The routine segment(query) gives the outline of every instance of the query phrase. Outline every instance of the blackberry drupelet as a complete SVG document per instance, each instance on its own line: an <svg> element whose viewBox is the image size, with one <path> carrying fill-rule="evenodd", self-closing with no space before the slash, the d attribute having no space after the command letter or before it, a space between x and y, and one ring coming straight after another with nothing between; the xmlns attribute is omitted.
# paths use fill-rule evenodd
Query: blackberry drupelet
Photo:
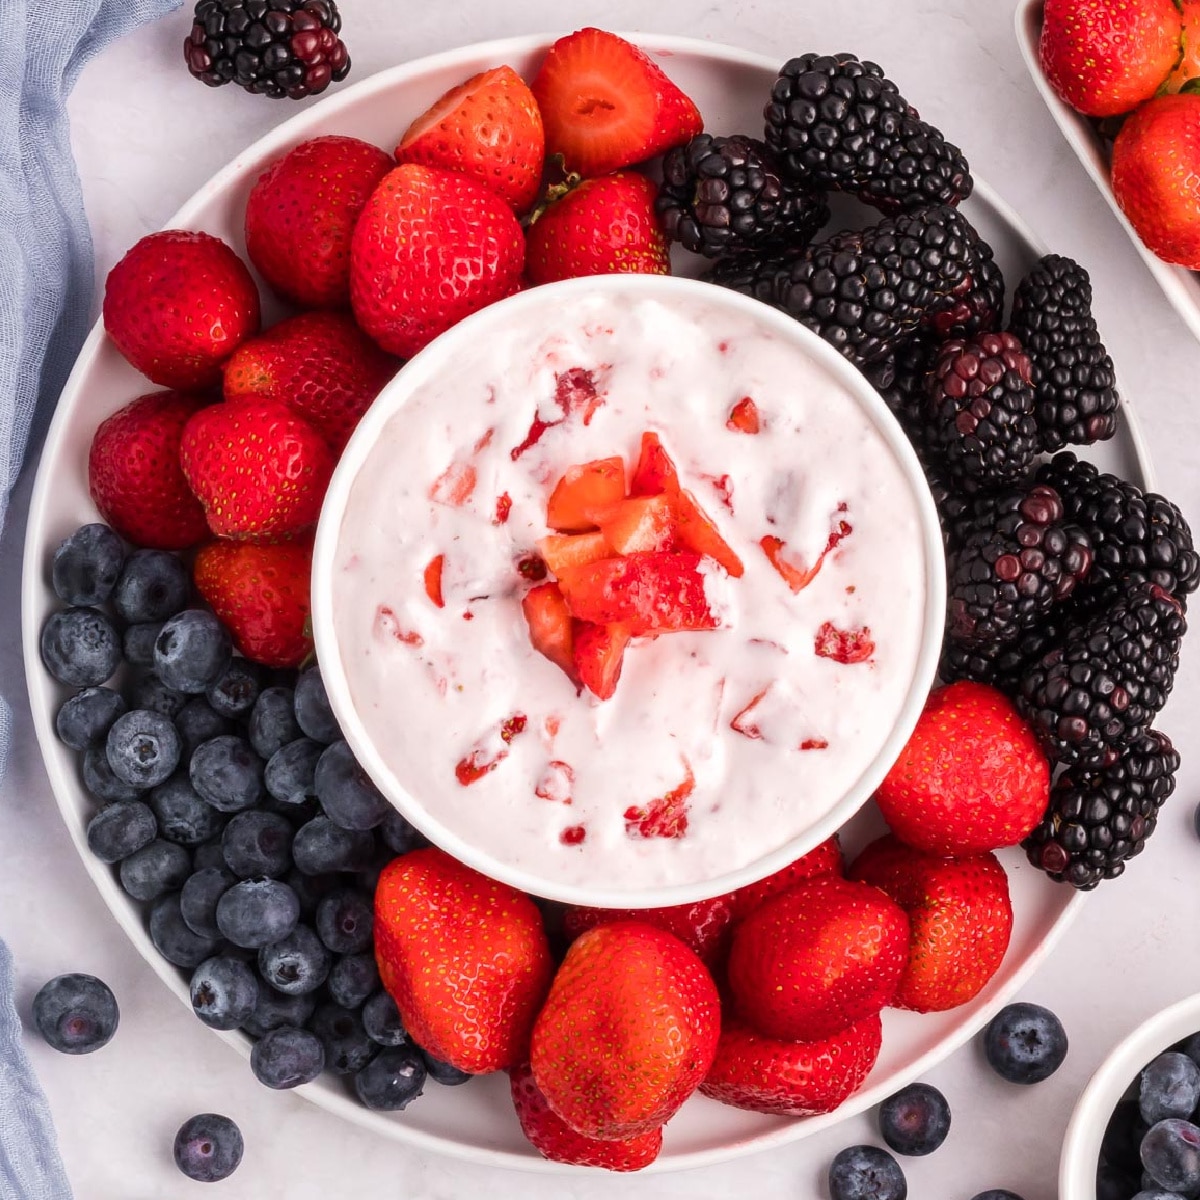
<svg viewBox="0 0 1200 1200"><path fill-rule="evenodd" d="M1062 500L1052 488L1040 485L1027 491L1015 490L996 502L996 520L990 527L971 534L948 561L947 636L966 647L986 647L1010 641L1067 598L1091 567L1091 550L1085 533L1077 526L1065 522Z"/></svg>
<svg viewBox="0 0 1200 1200"><path fill-rule="evenodd" d="M971 264L968 276L951 295L928 313L925 322L936 336L943 339L951 337L970 337L983 332L991 332L999 329L1003 319L1005 292L1005 280L990 245L971 228Z"/></svg>
<svg viewBox="0 0 1200 1200"><path fill-rule="evenodd" d="M345 80L350 68L349 54L338 36L342 21L334 0L199 0L195 7L194 24L183 48L190 73L213 88L233 81L252 93L296 99L323 92L330 82Z"/></svg>
<svg viewBox="0 0 1200 1200"><path fill-rule="evenodd" d="M887 213L938 203L956 204L970 194L973 184L966 158L936 129L921 119L878 65L845 53L832 56L809 54L788 61L781 70L764 111L766 143L779 155L785 170L797 181L812 187L847 192Z"/></svg>
<svg viewBox="0 0 1200 1200"><path fill-rule="evenodd" d="M669 151L663 161L663 180L655 206L668 237L690 251L712 258L728 252L767 248L799 249L808 243L830 217L823 192L813 192L781 179L775 156L762 142L744 136L718 137L702 133L686 144Z"/></svg>
<svg viewBox="0 0 1200 1200"><path fill-rule="evenodd" d="M927 402L919 437L930 453L941 457L954 484L966 492L1015 484L1028 473L1036 454L1037 434L1029 361L1013 334L986 333L969 340L950 340L941 346L927 379Z"/></svg>
<svg viewBox="0 0 1200 1200"><path fill-rule="evenodd" d="M1032 364L1042 451L1053 452L1068 444L1086 444L1111 438L1116 430L1118 401L1113 364L1099 336L1091 310L1092 295L1089 274L1070 258L1049 254L1025 276L1014 292L1010 330L1020 338Z"/></svg>
<svg viewBox="0 0 1200 1200"><path fill-rule="evenodd" d="M1115 878L1123 872L1127 861L1139 854L1156 827L1159 810L1174 791L1181 758L1166 736L1151 729L1134 740L1111 766L1090 771L1075 769L1064 773L1054 784L1045 817L1022 844L1031 863L1057 881L1068 883L1080 890L1092 890L1102 880Z"/></svg>
<svg viewBox="0 0 1200 1200"><path fill-rule="evenodd" d="M1069 518L1087 530L1094 548L1094 568L1080 595L1094 609L1102 608L1116 599L1127 585L1149 580L1186 604L1186 597L1200 587L1200 555L1195 551L1190 527L1177 506L1157 493L1145 493L1135 484L1099 470L1094 464L1077 458L1071 451L1063 451L1039 469L1036 478L1060 492Z"/></svg>
<svg viewBox="0 0 1200 1200"><path fill-rule="evenodd" d="M1180 603L1154 583L1138 583L1109 609L1071 624L1060 643L1025 669L1015 700L1019 711L1030 723L1050 758L1065 765L1096 766L1111 765L1123 750L1144 733L1169 696L1178 666L1179 646L1187 625Z"/></svg>

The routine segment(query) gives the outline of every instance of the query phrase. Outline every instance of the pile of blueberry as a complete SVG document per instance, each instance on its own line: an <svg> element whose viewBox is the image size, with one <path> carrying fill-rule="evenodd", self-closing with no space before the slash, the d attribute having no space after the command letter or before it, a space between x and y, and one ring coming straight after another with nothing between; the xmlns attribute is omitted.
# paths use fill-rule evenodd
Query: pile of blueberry
<svg viewBox="0 0 1200 1200"><path fill-rule="evenodd" d="M144 905L151 941L166 959L188 973L194 1011L212 1029L242 1031L254 1040L251 1069L269 1088L295 1088L327 1070L345 1077L364 1106L399 1111L421 1092L427 1077L452 1086L470 1077L431 1057L408 1038L391 997L381 988L372 946L373 892L381 867L420 840L358 766L331 712L318 668L270 671L234 654L229 633L211 611L193 603L188 566L174 553L126 547L108 526L89 523L68 537L54 554L51 582L66 607L50 615L41 632L41 655L52 676L74 690L58 710L56 728L62 741L82 754L82 781L98 806L86 829L89 849L116 871L123 890Z"/></svg>

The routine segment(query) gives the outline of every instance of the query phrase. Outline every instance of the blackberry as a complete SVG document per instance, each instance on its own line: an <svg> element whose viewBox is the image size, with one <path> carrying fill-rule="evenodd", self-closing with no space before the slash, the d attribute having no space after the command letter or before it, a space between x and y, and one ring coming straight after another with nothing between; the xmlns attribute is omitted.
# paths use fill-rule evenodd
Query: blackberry
<svg viewBox="0 0 1200 1200"><path fill-rule="evenodd" d="M956 204L971 193L973 183L965 156L938 131L920 118L877 64L844 53L831 56L809 54L790 60L782 67L764 111L766 144L779 155L786 172L807 186L849 193L887 213L939 203Z"/></svg>
<svg viewBox="0 0 1200 1200"><path fill-rule="evenodd" d="M716 263L706 278L780 308L825 339L849 360L860 365L888 358L917 330L926 312L953 292L966 277L970 265L969 226L955 210L943 204L884 219L864 231L843 231L794 255L762 256L731 256Z"/></svg>
<svg viewBox="0 0 1200 1200"><path fill-rule="evenodd" d="M1128 584L1150 581L1182 601L1200 586L1200 555L1195 551L1190 527L1177 506L1157 493L1145 493L1134 484L1099 470L1094 464L1077 458L1073 452L1063 451L1038 470L1037 479L1060 492L1069 518L1086 529L1094 549L1094 568L1081 594L1097 610L1112 602Z"/></svg>
<svg viewBox="0 0 1200 1200"><path fill-rule="evenodd" d="M1015 484L1030 471L1037 449L1037 426L1033 415L1034 394L1030 381L1030 364L1017 339L1009 333L987 333L970 340L951 340L941 345L926 381L927 405L920 436L930 452L943 458L952 481L964 491Z"/></svg>
<svg viewBox="0 0 1200 1200"><path fill-rule="evenodd" d="M775 157L762 142L745 136L719 137L701 133L685 145L669 151L663 161L663 181L655 205L668 237L690 251L710 257L741 250L771 247L798 249L807 244L828 219L830 212L823 193L809 191L781 178Z"/></svg>
<svg viewBox="0 0 1200 1200"><path fill-rule="evenodd" d="M1067 765L1102 766L1114 761L1120 751L1140 737L1166 702L1174 683L1181 640L1187 625L1180 603L1155 583L1138 583L1109 609L1071 624L1060 643L1025 669L1015 700L1019 711L1031 724L1050 758Z"/></svg>
<svg viewBox="0 0 1200 1200"><path fill-rule="evenodd" d="M1020 338L1031 361L1041 448L1051 453L1068 444L1087 444L1113 437L1116 428L1118 404L1113 364L1099 336L1091 310L1092 295L1089 275L1080 265L1068 258L1049 254L1022 279L1014 294L1010 330Z"/></svg>
<svg viewBox="0 0 1200 1200"><path fill-rule="evenodd" d="M926 314L925 324L940 338L967 337L998 330L1003 319L1005 291L1005 281L991 246L972 228L970 232L971 262L968 276L952 294Z"/></svg>
<svg viewBox="0 0 1200 1200"><path fill-rule="evenodd" d="M1021 679L1029 667L1060 642L1065 632L1068 617L1064 610L1053 610L1050 614L1020 632L1009 641L978 646L964 646L948 638L944 640L938 673L944 683L962 680L970 680L992 686L1013 697L1016 693Z"/></svg>
<svg viewBox="0 0 1200 1200"><path fill-rule="evenodd" d="M901 344L894 354L883 360L866 366L864 373L896 417L920 454L923 447L917 443L926 402L926 378L937 356L938 342L923 331Z"/></svg>
<svg viewBox="0 0 1200 1200"><path fill-rule="evenodd" d="M185 61L191 74L213 88L233 81L250 92L273 97L298 99L324 91L328 84L346 79L351 64L345 45L338 36L342 22L334 0L199 0L195 7L193 26L184 44Z"/></svg>
<svg viewBox="0 0 1200 1200"><path fill-rule="evenodd" d="M1027 492L1015 490L996 503L996 520L991 527L971 534L947 563L949 582L947 633L950 639L966 647L985 647L1009 641L1041 619L1055 605L1065 600L1091 567L1091 550L1085 533L1078 527L1065 522L1063 503L1053 488L1038 484Z"/></svg>
<svg viewBox="0 0 1200 1200"><path fill-rule="evenodd" d="M1073 769L1063 773L1053 786L1046 815L1023 843L1030 862L1055 880L1068 883L1081 890L1091 890L1102 880L1115 878L1123 872L1127 861L1139 854L1155 828L1161 807L1174 791L1181 758L1166 736L1152 729L1137 737L1112 765L1095 770Z"/></svg>

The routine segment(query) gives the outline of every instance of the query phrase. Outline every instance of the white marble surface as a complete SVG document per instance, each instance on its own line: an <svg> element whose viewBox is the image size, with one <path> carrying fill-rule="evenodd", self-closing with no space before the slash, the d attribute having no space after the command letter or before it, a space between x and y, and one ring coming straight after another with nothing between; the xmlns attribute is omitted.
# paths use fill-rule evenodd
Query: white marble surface
<svg viewBox="0 0 1200 1200"><path fill-rule="evenodd" d="M868 1116L787 1148L692 1173L657 1177L541 1177L484 1170L377 1140L292 1096L268 1093L253 1081L242 1058L216 1041L163 986L126 942L76 860L52 801L26 711L17 635L19 553L30 472L25 473L0 551L0 680L18 715L10 772L0 789L0 931L15 952L21 1005L48 976L67 970L90 970L111 982L124 1008L120 1035L105 1051L79 1060L57 1055L30 1037L29 1048L49 1094L69 1175L79 1200L163 1200L195 1193L170 1162L170 1139L183 1118L206 1109L227 1112L240 1123L248 1143L244 1165L218 1194L264 1200L383 1194L417 1200L492 1195L579 1200L756 1196L764 1200L822 1196L825 1166L838 1148L873 1135ZM881 62L924 113L967 149L972 163L1056 250L1078 257L1092 271L1100 326L1141 416L1164 490L1200 522L1200 415L1193 398L1200 348L1169 308L1109 211L1059 136L1023 70L1012 30L1014 0L727 0L723 5L612 0L602 8L551 0L400 6L388 0L342 0L346 34L358 80L383 67L475 40L591 24L692 35L785 58L812 49L848 49ZM965 1200L986 1187L1005 1186L1029 1200L1055 1197L1059 1143L1075 1098L1108 1047L1148 1014L1200 987L1200 848L1190 823L1200 786L1200 761L1189 733L1200 706L1200 642L1188 645L1175 695L1161 723L1185 753L1179 788L1152 843L1122 881L1097 891L1063 944L1022 993L1062 1014L1073 1043L1066 1064L1050 1081L1028 1090L1005 1085L989 1072L975 1046L962 1049L927 1077L946 1093L955 1113L950 1138L935 1156L905 1162L913 1200ZM207 91L187 77L179 54L190 12L181 11L108 50L84 72L71 104L75 141L96 243L99 278L138 236L160 225L214 170L293 109L230 89Z"/></svg>

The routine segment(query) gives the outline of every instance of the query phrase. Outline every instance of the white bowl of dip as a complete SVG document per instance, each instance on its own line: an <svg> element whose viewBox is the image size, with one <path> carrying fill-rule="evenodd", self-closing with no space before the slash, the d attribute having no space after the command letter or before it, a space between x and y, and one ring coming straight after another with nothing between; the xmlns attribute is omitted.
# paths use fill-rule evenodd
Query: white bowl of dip
<svg viewBox="0 0 1200 1200"><path fill-rule="evenodd" d="M691 902L763 878L830 836L867 801L910 735L935 676L945 612L944 558L936 510L911 445L875 390L833 348L781 312L722 288L673 276L619 275L566 281L525 291L461 322L411 360L377 399L347 447L328 491L315 543L312 624L330 702L358 759L385 795L429 840L483 873L550 900L608 907L646 907ZM530 585L515 567L546 533L546 499L572 464L620 455L631 471L643 432L657 432L688 487L745 564L744 576L707 581L723 628L631 642L616 693L606 702L581 692L530 644L519 601ZM644 836L628 816L678 788L692 778L683 836ZM844 664L814 653L816 631L827 622L839 629L868 629L876 648L867 662ZM764 552L763 537L778 538L791 563L811 565L845 526L812 582L795 594ZM584 371L600 399L564 418L555 393ZM748 394L763 420L758 435L726 428L731 406ZM424 584L424 565L442 554L443 608L432 603ZM454 768L471 757L497 766L465 787ZM499 731L517 716L523 732L504 743ZM549 426L531 445L535 419Z"/></svg>

